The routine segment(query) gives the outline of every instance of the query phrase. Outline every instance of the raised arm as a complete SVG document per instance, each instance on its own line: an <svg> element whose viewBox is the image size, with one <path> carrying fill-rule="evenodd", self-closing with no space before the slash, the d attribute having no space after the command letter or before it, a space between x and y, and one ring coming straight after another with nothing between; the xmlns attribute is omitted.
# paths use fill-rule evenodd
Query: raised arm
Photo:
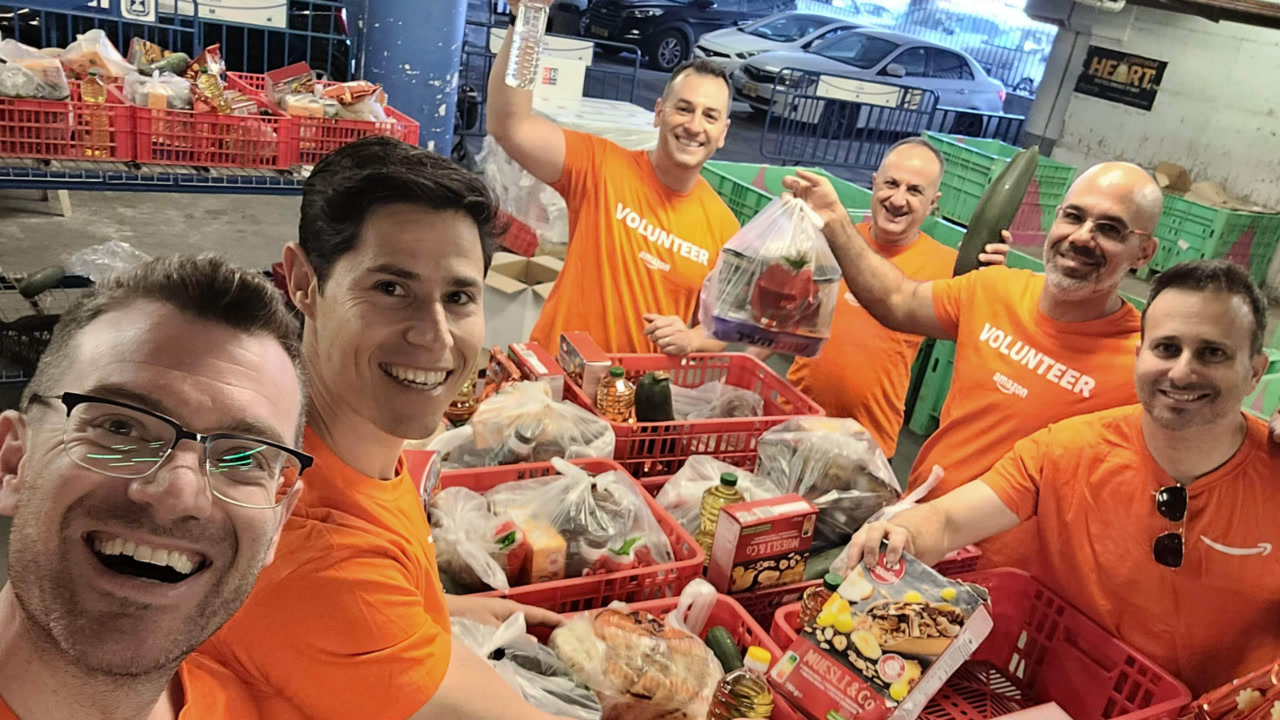
<svg viewBox="0 0 1280 720"><path fill-rule="evenodd" d="M550 120L533 112L533 91L513 88L505 82L505 76L514 33L510 28L495 60L488 79L486 103L486 116L487 131L508 155L535 177L548 185L559 181L563 173L566 154L566 144L562 129ZM510 0L512 12L518 11L519 0Z"/></svg>

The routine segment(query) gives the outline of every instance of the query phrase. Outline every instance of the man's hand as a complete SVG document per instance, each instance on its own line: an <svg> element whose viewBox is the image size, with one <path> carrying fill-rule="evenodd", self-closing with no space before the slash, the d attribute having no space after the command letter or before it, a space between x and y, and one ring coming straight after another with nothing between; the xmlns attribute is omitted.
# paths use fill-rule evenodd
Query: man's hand
<svg viewBox="0 0 1280 720"><path fill-rule="evenodd" d="M784 188L806 203L828 224L840 219L848 220L848 212L842 204L839 197L830 181L826 178L803 170L797 170L795 176L785 177L782 182Z"/></svg>
<svg viewBox="0 0 1280 720"><path fill-rule="evenodd" d="M1011 249L1012 237L1008 230L1002 230L1001 233L1003 243L992 243L985 246L983 253L979 254L978 258L980 262L986 265L1008 265L1007 259Z"/></svg>
<svg viewBox="0 0 1280 720"><path fill-rule="evenodd" d="M884 552L885 565L894 568L904 553L915 554L915 544L909 530L899 525L887 522L866 523L852 538L848 546L845 567L845 572L851 571L859 562L863 562L868 568L875 567L880 559L882 541L889 541Z"/></svg>
<svg viewBox="0 0 1280 720"><path fill-rule="evenodd" d="M645 335L665 354L675 356L684 356L696 351L701 335L687 326L684 320L676 316L665 316L654 314L644 314L643 319L647 324L644 330Z"/></svg>
<svg viewBox="0 0 1280 720"><path fill-rule="evenodd" d="M509 617L517 612L523 612L528 626L536 626L557 627L565 622L561 616L551 611L500 598L445 595L450 617L460 617L484 624L498 626L505 622Z"/></svg>

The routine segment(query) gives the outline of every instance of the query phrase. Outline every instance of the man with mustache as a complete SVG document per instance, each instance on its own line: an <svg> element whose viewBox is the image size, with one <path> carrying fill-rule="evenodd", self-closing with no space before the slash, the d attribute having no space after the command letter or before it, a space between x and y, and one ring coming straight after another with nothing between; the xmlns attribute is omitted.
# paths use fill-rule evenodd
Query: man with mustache
<svg viewBox="0 0 1280 720"><path fill-rule="evenodd" d="M504 78L513 33L509 33L494 62L488 84L487 131L509 155L536 178L552 186L564 197L569 210L570 240L562 272L530 337L554 352L563 331L585 331L609 353L720 351L726 344L706 338L695 322L699 291L723 247L739 227L734 215L700 174L703 166L723 144L728 130L732 89L724 69L709 61L698 58L676 67L655 107L654 126L660 131L654 151L629 151L601 137L563 129L533 111L533 92L508 86Z"/></svg>
<svg viewBox="0 0 1280 720"><path fill-rule="evenodd" d="M1142 338L1132 377L1141 403L1059 421L1021 440L978 481L964 485L940 498L860 530L849 547L849 565L878 563L885 539L884 562L893 566L904 551L931 563L953 549L1009 529L1034 516L1044 553L1032 570L1057 593L1104 628L1179 677L1197 695L1274 660L1280 650L1280 555L1272 550L1280 539L1280 518L1274 510L1280 495L1280 447L1268 441L1266 422L1241 410L1241 402L1256 386L1268 363L1262 347L1266 318L1265 300L1241 268L1219 259L1178 265L1156 277L1142 319Z"/></svg>
<svg viewBox="0 0 1280 720"><path fill-rule="evenodd" d="M263 566L272 559L281 529L302 488L298 476L312 461L299 450L303 402L297 326L275 288L258 273L238 269L215 257L156 258L99 284L62 317L17 410L0 413L0 512L13 517L9 546L9 581L0 592L0 720L156 720L176 717L249 720L259 717L256 702L231 674L194 650L242 605Z"/></svg>

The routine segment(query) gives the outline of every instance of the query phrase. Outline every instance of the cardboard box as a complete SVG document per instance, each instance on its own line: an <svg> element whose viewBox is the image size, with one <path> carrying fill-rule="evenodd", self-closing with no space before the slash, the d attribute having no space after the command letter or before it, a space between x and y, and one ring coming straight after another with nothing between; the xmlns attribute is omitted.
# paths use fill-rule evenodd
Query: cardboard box
<svg viewBox="0 0 1280 720"><path fill-rule="evenodd" d="M1161 162L1156 166L1155 175L1157 182L1161 188L1167 191L1177 193L1184 193L1190 190L1192 186L1192 182L1188 172L1183 166L1168 162Z"/></svg>
<svg viewBox="0 0 1280 720"><path fill-rule="evenodd" d="M506 346L527 340L563 266L563 262L557 259L543 256L528 258L513 254L500 252L495 255L485 282L484 309L486 328L486 345Z"/></svg>
<svg viewBox="0 0 1280 720"><path fill-rule="evenodd" d="M772 498L728 505L721 510L712 547L707 579L721 593L742 593L803 581L818 512L816 507L796 493Z"/></svg>
<svg viewBox="0 0 1280 720"><path fill-rule="evenodd" d="M968 659L992 629L992 620L980 588L949 580L911 556L905 556L895 569L881 564L869 572L860 564L823 610L832 614L804 629L768 675L779 695L811 719L914 720L954 672Z"/></svg>
<svg viewBox="0 0 1280 720"><path fill-rule="evenodd" d="M585 332L567 332L562 334L559 341L558 362L570 380L579 386L594 406L597 391L600 384L607 376L612 363L607 353Z"/></svg>
<svg viewBox="0 0 1280 720"><path fill-rule="evenodd" d="M559 365L539 343L538 342L513 343L510 347L510 358L526 379L536 380L547 385L551 392L551 398L557 402L563 401L565 373Z"/></svg>
<svg viewBox="0 0 1280 720"><path fill-rule="evenodd" d="M507 385L524 380L524 375L504 351L499 347L495 346L489 350L483 378L478 383L476 394L478 403L485 401Z"/></svg>

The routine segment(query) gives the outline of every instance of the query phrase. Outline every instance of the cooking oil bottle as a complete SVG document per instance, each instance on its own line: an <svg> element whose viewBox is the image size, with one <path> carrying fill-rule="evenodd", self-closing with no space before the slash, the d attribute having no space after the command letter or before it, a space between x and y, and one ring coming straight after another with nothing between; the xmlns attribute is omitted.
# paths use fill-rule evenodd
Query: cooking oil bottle
<svg viewBox="0 0 1280 720"><path fill-rule="evenodd" d="M456 398L451 401L445 413L446 418L454 427L466 424L474 414L478 406L475 396L476 378L469 378L464 384Z"/></svg>
<svg viewBox="0 0 1280 720"><path fill-rule="evenodd" d="M719 484L711 487L704 492L700 510L700 527L695 537L706 554L705 564L709 565L720 509L727 505L743 502L745 499L741 491L736 488L738 478L734 473L721 473Z"/></svg>
<svg viewBox="0 0 1280 720"><path fill-rule="evenodd" d="M765 676L772 658L770 652L760 647L753 646L748 649L743 667L731 672L724 677L714 695L708 714L708 720L732 720L736 718L771 718L774 705L773 693Z"/></svg>
<svg viewBox="0 0 1280 720"><path fill-rule="evenodd" d="M88 106L89 124L88 146L85 150L86 156L96 158L110 158L110 119L105 105L107 101L107 89L96 69L89 71L88 77L81 83L81 101Z"/></svg>
<svg viewBox="0 0 1280 720"><path fill-rule="evenodd" d="M613 422L624 423L631 419L635 400L635 385L625 379L625 370L619 366L615 366L610 369L609 377L602 382L597 392L596 405L597 411L607 419Z"/></svg>
<svg viewBox="0 0 1280 720"><path fill-rule="evenodd" d="M806 590L802 597L799 618L800 628L811 627L828 600L834 595L843 581L842 577L835 573L829 573L824 576L822 584Z"/></svg>

